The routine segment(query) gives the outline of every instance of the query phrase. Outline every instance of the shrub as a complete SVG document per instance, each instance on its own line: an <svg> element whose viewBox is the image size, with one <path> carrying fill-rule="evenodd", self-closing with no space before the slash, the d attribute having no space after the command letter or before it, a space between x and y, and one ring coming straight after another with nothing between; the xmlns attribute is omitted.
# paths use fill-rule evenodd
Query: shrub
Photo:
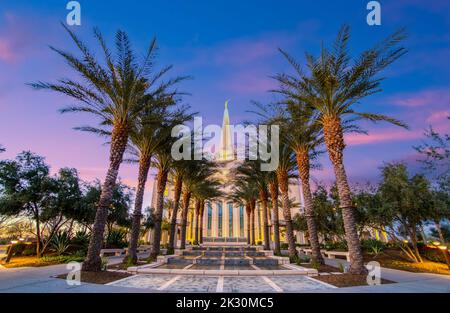
<svg viewBox="0 0 450 313"><path fill-rule="evenodd" d="M45 256L40 259L40 262L43 263L60 263L79 262L83 262L85 258L86 257L70 256L65 256L62 255L58 256Z"/></svg>
<svg viewBox="0 0 450 313"><path fill-rule="evenodd" d="M319 262L313 260L311 263L311 267L314 269L319 270L321 265Z"/></svg>
<svg viewBox="0 0 450 313"><path fill-rule="evenodd" d="M12 255L15 256L22 256L24 251L27 249L28 245L25 243L17 243L12 246Z"/></svg>
<svg viewBox="0 0 450 313"><path fill-rule="evenodd" d="M68 232L64 231L62 231L54 235L51 241L51 245L52 249L56 252L58 256L63 255L67 250L70 246L70 237Z"/></svg>
<svg viewBox="0 0 450 313"><path fill-rule="evenodd" d="M424 246L419 249L420 253L427 259L434 262L446 263L445 256L444 258L444 254L440 249L433 247L428 246ZM448 258L450 258L450 254L448 250L444 252L446 253Z"/></svg>
<svg viewBox="0 0 450 313"><path fill-rule="evenodd" d="M34 248L30 246L25 249L22 253L23 256L32 256L36 254L36 250L35 246Z"/></svg>
<svg viewBox="0 0 450 313"><path fill-rule="evenodd" d="M288 243L281 243L280 245L280 249L285 250L287 250L289 246Z"/></svg>
<svg viewBox="0 0 450 313"><path fill-rule="evenodd" d="M344 240L345 241L327 242L324 244L324 248L327 250L343 250L347 251L348 249L348 247L346 241Z"/></svg>
<svg viewBox="0 0 450 313"><path fill-rule="evenodd" d="M75 233L75 235L71 238L70 243L70 247L69 252L76 253L82 250L85 255L87 253L90 237L90 235L85 232L81 231L79 231Z"/></svg>
<svg viewBox="0 0 450 313"><path fill-rule="evenodd" d="M125 248L128 244L126 240L126 232L122 230L117 229L113 229L108 235L106 239L106 248L117 249Z"/></svg>
<svg viewBox="0 0 450 313"><path fill-rule="evenodd" d="M378 255L381 252L386 248L386 244L385 243L375 239L366 239L368 240L363 240L362 239L361 244L363 251L368 252L372 254Z"/></svg>

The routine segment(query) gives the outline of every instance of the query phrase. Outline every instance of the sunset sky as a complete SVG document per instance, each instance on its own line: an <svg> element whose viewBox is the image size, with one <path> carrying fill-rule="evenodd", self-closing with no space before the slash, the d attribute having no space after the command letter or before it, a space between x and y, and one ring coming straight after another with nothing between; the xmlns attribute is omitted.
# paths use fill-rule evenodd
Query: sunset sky
<svg viewBox="0 0 450 313"><path fill-rule="evenodd" d="M174 64L173 75L192 75L195 79L181 84L181 89L192 94L184 99L203 117L205 123L221 124L224 101L230 99L231 124L252 119L250 100L269 102L275 98L267 91L277 86L269 76L290 69L276 48L283 48L303 63L305 50L317 53L321 45L332 43L340 26L347 22L352 28L351 51L355 54L369 47L401 27L406 27L410 36L405 43L409 53L384 72L383 92L364 100L360 105L362 110L389 114L410 124L410 131L385 124L364 124L370 135L348 135L345 161L351 182L377 180L382 162L405 160L415 167L417 156L412 146L420 143L425 128L432 124L437 131L449 133L450 107L450 0L398 0L382 1L382 26L368 26L366 22L366 0L264 1L221 1L92 1L80 0L82 12L82 25L71 28L97 50L92 34L92 27L98 26L111 45L116 29L123 29L129 34L136 51L142 55L152 36L157 36L160 49L158 65ZM71 99L53 93L33 90L25 84L40 80L51 81L73 75L61 58L49 49L49 45L75 52L75 48L60 24L66 20L66 0L0 0L0 142L7 150L0 158L12 158L21 151L30 150L44 156L54 172L63 167L76 167L84 180L104 179L108 159L108 147L104 145L102 139L88 133L77 132L71 128L81 125L96 125L96 120L87 115L60 115L58 109L73 103ZM123 165L120 174L123 182L135 187L138 169L132 165ZM333 175L325 155L321 160L324 169L313 173L314 180L329 181ZM148 191L146 201L151 197Z"/></svg>

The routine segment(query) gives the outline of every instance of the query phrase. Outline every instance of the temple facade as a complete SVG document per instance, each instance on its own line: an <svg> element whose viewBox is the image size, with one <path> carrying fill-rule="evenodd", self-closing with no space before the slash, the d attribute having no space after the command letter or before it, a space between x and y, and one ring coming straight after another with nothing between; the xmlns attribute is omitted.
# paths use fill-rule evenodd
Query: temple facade
<svg viewBox="0 0 450 313"><path fill-rule="evenodd" d="M203 221L203 242L247 242L247 217L244 206L232 202L225 196L205 203L204 213L202 217ZM232 190L231 180L232 181L231 173L232 169L238 166L241 161L235 159L235 148L233 144L233 137L230 126L230 121L228 107L226 102L223 117L223 121L219 147L215 159L220 168L216 175L222 183L221 191L227 196ZM291 217L298 213L303 213L303 199L301 190L301 186L298 180L292 180L289 189L289 196L291 201L294 205L291 209ZM262 243L264 239L263 224L263 211L259 202L257 202L255 212L255 239L257 244ZM192 243L194 239L195 229L195 222L193 204L192 202L192 208L189 212L188 217L187 234L187 240ZM281 243L285 240L284 221L283 213L280 207L279 214ZM169 202L174 197L174 189L172 185L168 184L165 194L165 201ZM181 210L178 211L176 242L180 239L181 216ZM307 242L303 232L298 232L296 235L297 243L303 244ZM151 203L152 207L156 207L156 184L153 184L152 202ZM273 236L271 210L269 209L268 221L271 228L271 237ZM164 243L167 239L167 232L163 232L162 240ZM168 211L165 209L164 216L168 219ZM148 238L150 242L150 234Z"/></svg>

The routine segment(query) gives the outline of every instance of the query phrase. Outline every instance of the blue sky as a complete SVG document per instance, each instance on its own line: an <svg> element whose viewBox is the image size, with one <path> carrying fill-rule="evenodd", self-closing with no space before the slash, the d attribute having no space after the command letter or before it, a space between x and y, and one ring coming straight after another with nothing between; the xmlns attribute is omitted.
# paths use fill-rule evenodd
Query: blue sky
<svg viewBox="0 0 450 313"><path fill-rule="evenodd" d="M450 115L450 30L450 1L438 0L402 0L380 1L382 10L382 26L368 26L366 22L366 0L266 1L91 1L81 0L82 25L72 28L92 46L96 48L91 29L97 25L111 44L115 31L120 28L128 32L136 50L143 54L148 43L153 36L157 37L160 49L158 61L160 65L174 64L173 75L192 75L194 79L182 84L182 89L191 93L185 100L209 123L221 123L224 100L230 99L230 112L232 124L252 118L250 100L269 102L275 98L266 91L277 86L269 76L290 69L277 50L283 48L302 62L305 50L316 54L322 45L331 43L341 25L346 22L352 29L351 51L354 55L371 46L400 27L406 27L410 38L404 43L410 52L385 72L384 92L364 100L360 107L368 111L389 114L406 122L412 127L409 132L385 124L377 125L367 124L370 135L348 136L345 161L351 181L374 180L383 161L406 160L413 162L417 157L412 147L420 142L424 128L432 124L440 131L448 133L449 125L445 117ZM54 170L66 166L78 168L83 178L90 180L96 177L103 179L107 162L108 148L102 145L102 140L91 135L74 131L71 127L96 121L83 115L61 116L57 109L73 102L69 99L58 95L30 90L24 83L40 80L51 81L71 74L61 59L48 49L48 44L71 51L76 50L59 23L67 18L66 1L0 0L0 141L8 150L3 156L11 158L22 150L29 149L45 156ZM135 184L137 171L134 166L124 165L120 174L126 183ZM329 180L332 176L328 160L323 157L324 170L313 174L316 180Z"/></svg>

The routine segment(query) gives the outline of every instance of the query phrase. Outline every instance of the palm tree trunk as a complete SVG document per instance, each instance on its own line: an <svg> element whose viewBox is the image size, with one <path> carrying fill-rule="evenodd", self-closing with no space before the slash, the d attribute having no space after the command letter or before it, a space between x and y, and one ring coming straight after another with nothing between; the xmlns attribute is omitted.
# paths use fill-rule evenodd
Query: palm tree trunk
<svg viewBox="0 0 450 313"><path fill-rule="evenodd" d="M309 177L310 173L310 167L309 152L307 148L305 148L300 150L296 152L299 175L302 183L302 188L305 207L305 214L309 235L309 239L312 251L312 260L320 264L324 264L324 260L320 251L320 247L315 219L314 218L314 212L311 193Z"/></svg>
<svg viewBox="0 0 450 313"><path fill-rule="evenodd" d="M200 227L199 234L200 232L199 239L199 243L202 244L203 242L203 229L204 213L205 201L203 200L201 201L200 216Z"/></svg>
<svg viewBox="0 0 450 313"><path fill-rule="evenodd" d="M276 179L275 178L273 182L269 184L269 188L272 204L272 215L274 239L274 253L278 255L281 255L280 243L279 222L278 203L278 183Z"/></svg>
<svg viewBox="0 0 450 313"><path fill-rule="evenodd" d="M256 205L255 200L252 200L251 205L251 245L256 245L255 230L255 211Z"/></svg>
<svg viewBox="0 0 450 313"><path fill-rule="evenodd" d="M168 170L164 169L159 170L157 177L157 199L155 215L155 220L153 241L150 255L149 260L153 260L157 258L157 257L160 252L160 248L162 219L164 206L164 192L166 187L168 174Z"/></svg>
<svg viewBox="0 0 450 313"><path fill-rule="evenodd" d="M100 253L103 243L105 226L108 214L108 210L110 205L120 166L122 162L123 156L128 140L129 129L127 125L114 125L111 138L110 157L110 162L106 177L102 188L100 198L97 209L86 259L83 263L82 268L85 271L101 271L101 267L102 261L100 257Z"/></svg>
<svg viewBox="0 0 450 313"><path fill-rule="evenodd" d="M340 204L342 211L345 234L350 256L350 267L349 272L353 274L366 274L367 270L364 265L363 256L359 238L357 231L354 209L355 209L351 199L351 195L347 177L343 161L343 151L345 147L340 117L331 116L324 116L323 120L325 141L330 159L334 169Z"/></svg>
<svg viewBox="0 0 450 313"><path fill-rule="evenodd" d="M143 199L148 173L150 166L150 156L145 155L141 155L139 163L138 185L136 193L134 210L132 220L132 226L129 247L127 254L124 261L132 264L136 264L138 259L137 256L137 249L139 238L140 231L141 227L142 209Z"/></svg>
<svg viewBox="0 0 450 313"><path fill-rule="evenodd" d="M180 238L181 242L180 245L180 249L185 249L186 247L186 237L187 219L188 215L189 205L191 194L190 192L184 192L183 195L183 209L182 213L181 232Z"/></svg>
<svg viewBox="0 0 450 313"><path fill-rule="evenodd" d="M262 205L263 211L263 222L264 242L264 250L270 250L270 235L268 221L268 208L267 210L268 204L268 197L266 188L264 188L260 190L260 200Z"/></svg>
<svg viewBox="0 0 450 313"><path fill-rule="evenodd" d="M200 208L201 204L200 200L196 200L195 205L195 230L194 241L194 245L198 245L199 243L199 222Z"/></svg>
<svg viewBox="0 0 450 313"><path fill-rule="evenodd" d="M292 219L290 209L289 200L288 179L287 172L282 170L277 170L277 177L280 188L282 200L283 212L286 228L286 236L288 241L288 245L289 257L294 259L297 255L297 253L295 245L294 232L292 223Z"/></svg>
<svg viewBox="0 0 450 313"><path fill-rule="evenodd" d="M175 236L177 229L176 225L177 223L177 218L181 193L182 187L182 178L179 174L175 179L174 197L173 210L171 218L170 229L168 248L168 252L171 253L173 252L175 245Z"/></svg>
<svg viewBox="0 0 450 313"><path fill-rule="evenodd" d="M251 245L251 208L249 203L246 203L246 207L247 223L247 244Z"/></svg>

